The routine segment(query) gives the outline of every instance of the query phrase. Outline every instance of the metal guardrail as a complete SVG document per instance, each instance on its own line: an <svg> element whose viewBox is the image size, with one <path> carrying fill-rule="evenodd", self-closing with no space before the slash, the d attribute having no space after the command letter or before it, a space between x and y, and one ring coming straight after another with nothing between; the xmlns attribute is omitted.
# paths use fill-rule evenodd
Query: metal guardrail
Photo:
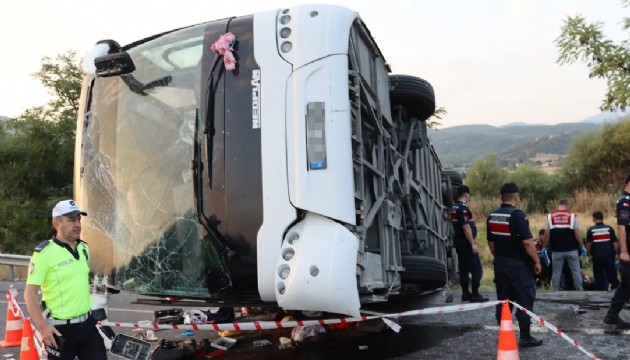
<svg viewBox="0 0 630 360"><path fill-rule="evenodd" d="M31 257L26 255L22 255L4 254L0 253L0 265L8 265L10 274L10 281L13 281L15 278L14 266L19 266L28 267L30 262Z"/></svg>

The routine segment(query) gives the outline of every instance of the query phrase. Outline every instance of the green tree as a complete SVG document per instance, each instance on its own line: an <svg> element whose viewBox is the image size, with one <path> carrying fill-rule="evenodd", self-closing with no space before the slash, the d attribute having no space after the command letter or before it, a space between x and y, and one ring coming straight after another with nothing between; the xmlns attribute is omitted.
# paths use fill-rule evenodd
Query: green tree
<svg viewBox="0 0 630 360"><path fill-rule="evenodd" d="M440 106L436 108L433 114L430 118L426 120L426 124L428 128L435 129L439 126L441 125L440 119L441 121L445 115L446 116L447 112L445 108Z"/></svg>
<svg viewBox="0 0 630 360"><path fill-rule="evenodd" d="M82 77L82 73L75 52L69 52L54 59L43 57L41 70L34 74L51 93L52 98L47 105L32 108L15 118L2 123L0 130L0 251L10 253L28 253L38 242L52 235L50 223L50 210L56 201L72 196L73 155L76 121Z"/></svg>
<svg viewBox="0 0 630 360"><path fill-rule="evenodd" d="M477 159L468 170L466 174L466 183L471 189L472 193L479 196L497 196L502 185L507 178L507 171L500 167L495 156L491 154L484 159Z"/></svg>
<svg viewBox="0 0 630 360"><path fill-rule="evenodd" d="M560 51L558 59L559 64L573 63L577 61L586 62L590 72L589 77L606 79L608 88L601 106L602 110L624 109L630 105L630 50L628 41L617 44L605 37L602 31L602 22L590 23L581 15L566 18L561 29L561 34L556 40L556 44ZM630 30L630 17L624 19L623 26L624 30ZM626 7L630 6L630 0L622 0L622 5Z"/></svg>
<svg viewBox="0 0 630 360"><path fill-rule="evenodd" d="M508 175L508 181L516 183L519 188L519 196L527 205L526 212L547 212L545 205L551 200L555 199L566 191L562 187L562 183L559 176L555 175L550 175L546 173L541 169L526 165L522 165Z"/></svg>
<svg viewBox="0 0 630 360"><path fill-rule="evenodd" d="M630 146L630 140L627 136L630 131L630 120L626 119L613 123L605 124L601 130L583 134L574 140L570 147L566 157L561 163L561 174L564 180L572 189L581 188L587 188L593 190L609 191L618 190L621 179L624 179L630 168L630 157L627 150Z"/></svg>

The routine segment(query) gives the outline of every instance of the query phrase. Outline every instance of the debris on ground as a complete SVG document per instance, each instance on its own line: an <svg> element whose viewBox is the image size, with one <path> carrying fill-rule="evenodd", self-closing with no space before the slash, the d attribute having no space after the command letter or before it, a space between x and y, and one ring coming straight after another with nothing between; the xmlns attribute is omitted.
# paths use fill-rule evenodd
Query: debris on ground
<svg viewBox="0 0 630 360"><path fill-rule="evenodd" d="M237 342L237 340L232 338L226 337L221 337L211 342L211 346L215 348L217 348L226 351L234 346Z"/></svg>
<svg viewBox="0 0 630 360"><path fill-rule="evenodd" d="M582 309L580 306L577 306L573 308L573 311L575 315L587 313L587 311L586 309Z"/></svg>
<svg viewBox="0 0 630 360"><path fill-rule="evenodd" d="M281 350L289 348L293 346L292 340L290 338L284 337L280 337L279 339L279 343L280 343L278 348Z"/></svg>
<svg viewBox="0 0 630 360"><path fill-rule="evenodd" d="M203 324L224 323L233 322L235 318L234 308L230 307L220 307L215 313L210 310L205 310L195 309L187 310L184 314L184 324Z"/></svg>
<svg viewBox="0 0 630 360"><path fill-rule="evenodd" d="M293 328L291 332L291 337L293 341L297 343L304 341L304 339L311 337L318 336L318 335L326 332L325 328L319 324L314 324L316 325L298 326Z"/></svg>
<svg viewBox="0 0 630 360"><path fill-rule="evenodd" d="M268 339L265 339L261 340L255 340L253 343L254 346L257 347L262 347L272 345L271 341L267 340Z"/></svg>
<svg viewBox="0 0 630 360"><path fill-rule="evenodd" d="M241 335L243 334L243 331L239 330L220 330L216 333L220 336L229 337Z"/></svg>
<svg viewBox="0 0 630 360"><path fill-rule="evenodd" d="M184 320L183 309L181 308L170 309L158 310L154 311L154 318L153 323L158 324L183 324Z"/></svg>

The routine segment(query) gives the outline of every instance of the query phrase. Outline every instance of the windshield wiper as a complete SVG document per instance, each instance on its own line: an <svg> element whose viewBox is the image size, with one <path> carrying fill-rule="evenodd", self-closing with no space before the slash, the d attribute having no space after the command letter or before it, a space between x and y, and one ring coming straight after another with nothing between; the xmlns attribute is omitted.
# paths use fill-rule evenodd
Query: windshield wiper
<svg viewBox="0 0 630 360"><path fill-rule="evenodd" d="M196 109L193 144L193 159L191 162L191 168L193 175L193 187L195 207L195 211L198 222L202 225L208 234L222 245L227 255L231 254L232 250L226 245L226 242L222 235L210 225L210 219L205 215L203 188L202 182L203 176L204 164L201 158L201 147L199 143L199 109Z"/></svg>
<svg viewBox="0 0 630 360"><path fill-rule="evenodd" d="M211 190L212 188L213 166L213 140L215 133L214 123L215 115L215 96L219 81L215 84L214 81L214 72L220 59L221 58L216 54L206 82L207 93L206 104L207 104L205 117L206 121L204 130L206 151L207 160L211 165L208 169L208 184ZM221 76L223 67L220 68L218 78Z"/></svg>
<svg viewBox="0 0 630 360"><path fill-rule="evenodd" d="M146 92L158 87L166 87L172 80L172 76L165 76L159 79L154 80L147 84L145 84L138 80L131 74L123 75L121 77L123 81L132 92L144 96L150 95Z"/></svg>
<svg viewBox="0 0 630 360"><path fill-rule="evenodd" d="M215 96L219 81L218 81L224 72L224 67L221 65L217 79L217 84L214 83L214 72L217 66L220 62L221 57L219 54L215 53L214 59L205 84L207 91L206 101L205 124L204 133L206 136L205 140L207 161L211 164L208 169L208 183L211 190L212 188L213 166L214 164L213 157L213 140L215 133L214 123L215 117ZM231 22L234 17L228 19L224 32L227 33Z"/></svg>

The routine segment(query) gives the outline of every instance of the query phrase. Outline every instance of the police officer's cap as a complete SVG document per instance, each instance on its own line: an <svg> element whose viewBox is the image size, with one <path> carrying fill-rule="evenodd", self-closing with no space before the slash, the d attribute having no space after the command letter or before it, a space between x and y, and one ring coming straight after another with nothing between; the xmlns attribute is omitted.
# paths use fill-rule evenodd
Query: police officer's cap
<svg viewBox="0 0 630 360"><path fill-rule="evenodd" d="M501 188L500 193L503 194L507 194L518 193L518 188L516 184L514 183L505 183Z"/></svg>
<svg viewBox="0 0 630 360"><path fill-rule="evenodd" d="M52 216L53 218L61 216L73 217L79 215L87 216L86 212L80 210L78 204L73 200L65 200L58 202L55 206L52 211Z"/></svg>
<svg viewBox="0 0 630 360"><path fill-rule="evenodd" d="M469 187L465 185L462 185L458 187L457 191L457 195L458 197L464 195L464 194L468 194L472 195Z"/></svg>

